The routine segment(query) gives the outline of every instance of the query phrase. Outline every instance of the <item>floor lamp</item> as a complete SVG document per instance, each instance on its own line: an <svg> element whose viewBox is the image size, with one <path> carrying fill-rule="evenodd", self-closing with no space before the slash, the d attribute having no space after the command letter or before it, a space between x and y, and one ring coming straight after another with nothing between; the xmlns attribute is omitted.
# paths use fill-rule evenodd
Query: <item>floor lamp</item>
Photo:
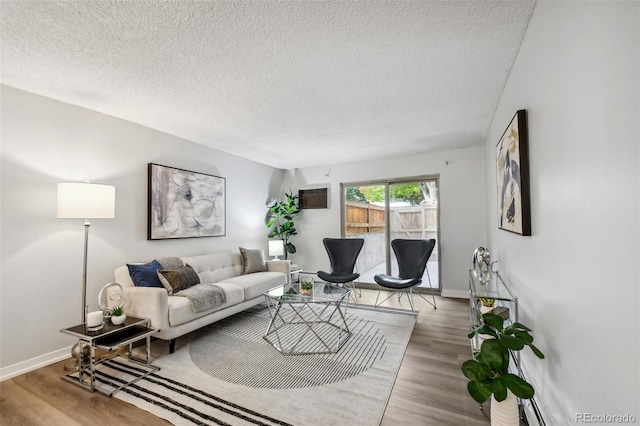
<svg viewBox="0 0 640 426"><path fill-rule="evenodd" d="M91 224L89 219L115 218L115 187L107 185L94 184L90 183L59 183L57 195L57 217L61 218L84 219L84 253L83 264L81 324L86 325L88 307L86 299L87 279L87 266L88 244L89 228ZM77 344L72 350L72 355L79 358Z"/></svg>

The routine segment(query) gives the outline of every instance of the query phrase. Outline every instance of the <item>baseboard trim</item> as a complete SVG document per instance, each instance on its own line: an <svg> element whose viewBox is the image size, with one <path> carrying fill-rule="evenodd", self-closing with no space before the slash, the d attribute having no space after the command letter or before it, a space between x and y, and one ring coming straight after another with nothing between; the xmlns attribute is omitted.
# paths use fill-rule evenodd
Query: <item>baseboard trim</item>
<svg viewBox="0 0 640 426"><path fill-rule="evenodd" d="M6 367L0 368L0 382L29 372L48 365L61 361L70 357L72 346L71 346L46 354L24 361Z"/></svg>
<svg viewBox="0 0 640 426"><path fill-rule="evenodd" d="M447 289L442 289L441 296L443 297L454 298L458 298L469 299L469 290Z"/></svg>

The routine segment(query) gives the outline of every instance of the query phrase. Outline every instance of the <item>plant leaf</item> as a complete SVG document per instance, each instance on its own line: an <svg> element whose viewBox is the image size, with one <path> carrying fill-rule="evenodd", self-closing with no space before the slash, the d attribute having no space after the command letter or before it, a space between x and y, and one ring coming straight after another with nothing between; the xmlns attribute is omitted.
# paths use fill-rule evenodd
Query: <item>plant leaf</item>
<svg viewBox="0 0 640 426"><path fill-rule="evenodd" d="M515 322L510 327L521 330L526 331L532 331L531 329L521 323Z"/></svg>
<svg viewBox="0 0 640 426"><path fill-rule="evenodd" d="M483 325L471 331L468 335L469 338L471 338L477 334L485 334L490 335L495 338L499 338L496 332L491 328L485 325Z"/></svg>
<svg viewBox="0 0 640 426"><path fill-rule="evenodd" d="M491 371L498 372L502 371L505 358L508 360L508 352L498 340L492 339L483 341L481 347L480 354L482 355L481 362L487 366Z"/></svg>
<svg viewBox="0 0 640 426"><path fill-rule="evenodd" d="M528 383L516 375L512 374L507 374L501 377L501 379L504 384L515 395L521 398L526 399L531 399L534 395L534 388Z"/></svg>
<svg viewBox="0 0 640 426"><path fill-rule="evenodd" d="M497 315L489 313L487 313L483 315L483 319L485 323L491 326L500 331L502 331L504 327L503 326L504 322L503 318Z"/></svg>
<svg viewBox="0 0 640 426"><path fill-rule="evenodd" d="M514 330L511 334L525 342L525 344L531 344L533 341L533 337L526 331Z"/></svg>
<svg viewBox="0 0 640 426"><path fill-rule="evenodd" d="M523 349L525 345L523 341L516 337L505 334L501 334L500 336L500 340L502 343L506 348L518 351Z"/></svg>
<svg viewBox="0 0 640 426"><path fill-rule="evenodd" d="M473 381L485 381L489 379L491 375L490 371L487 367L475 360L468 360L463 363L461 368L464 375L469 379Z"/></svg>
<svg viewBox="0 0 640 426"><path fill-rule="evenodd" d="M490 397L492 393L492 387L491 382L481 382L471 381L467 383L467 388L469 393L478 403L482 403L486 401Z"/></svg>
<svg viewBox="0 0 640 426"><path fill-rule="evenodd" d="M507 388L503 382L502 383L502 378L497 378L493 381L492 386L493 395L498 402L501 402L505 400L507 396Z"/></svg>
<svg viewBox="0 0 640 426"><path fill-rule="evenodd" d="M544 354L535 346L532 344L529 345L531 349L538 358L543 359L545 358Z"/></svg>

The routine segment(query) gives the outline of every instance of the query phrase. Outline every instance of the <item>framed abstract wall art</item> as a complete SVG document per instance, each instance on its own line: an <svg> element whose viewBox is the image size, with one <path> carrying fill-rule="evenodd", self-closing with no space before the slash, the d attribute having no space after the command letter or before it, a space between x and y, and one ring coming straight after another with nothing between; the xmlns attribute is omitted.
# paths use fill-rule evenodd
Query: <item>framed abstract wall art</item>
<svg viewBox="0 0 640 426"><path fill-rule="evenodd" d="M528 151L527 119L526 110L518 110L502 136L496 147L498 205L498 228L524 236L531 236L531 230Z"/></svg>
<svg viewBox="0 0 640 426"><path fill-rule="evenodd" d="M226 178L155 164L149 162L148 167L148 240L226 236Z"/></svg>

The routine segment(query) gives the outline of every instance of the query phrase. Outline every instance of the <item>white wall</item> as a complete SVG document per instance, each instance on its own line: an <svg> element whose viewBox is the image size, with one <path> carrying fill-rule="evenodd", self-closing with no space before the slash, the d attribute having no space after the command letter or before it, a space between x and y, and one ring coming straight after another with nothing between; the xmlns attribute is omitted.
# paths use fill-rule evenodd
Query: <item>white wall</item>
<svg viewBox="0 0 640 426"><path fill-rule="evenodd" d="M309 271L328 270L329 261L321 239L327 237L341 237L340 210L340 183L347 183L430 175L439 175L441 285L445 296L468 297L468 285L467 272L473 251L476 247L486 243L484 172L484 147L475 147L379 160L335 165L331 167L320 167L290 170L285 174L284 191L312 188L328 187L328 209L303 210L296 222L299 234L291 240L299 251L291 258L300 266Z"/></svg>
<svg viewBox="0 0 640 426"><path fill-rule="evenodd" d="M524 108L528 110L532 219L532 237L522 237L497 229L495 190L488 190L487 211L490 249L502 272L520 298L522 322L531 326L538 345L548 358L542 361L526 353L524 362L547 416L547 424L564 425L576 422L576 413L611 414L633 414L640 422L639 317L639 218L640 163L639 158L640 4L636 2L541 2L537 5L486 140L487 188L495 188L495 146L516 110Z"/></svg>
<svg viewBox="0 0 640 426"><path fill-rule="evenodd" d="M58 182L89 180L116 186L116 220L94 220L90 229L87 300L97 306L97 295L101 286L113 280L113 269L127 262L151 260L156 257L176 255L193 255L211 252L237 251L239 246L266 249L268 232L265 226L266 204L282 193L283 171L262 165L119 119L25 92L2 86L1 230L0 365L4 376L29 367L35 362L48 362L52 357L67 356L74 339L57 331L79 323L81 316L81 294L83 247L83 220L56 219L56 187ZM227 188L227 233L226 237L147 241L147 166L151 162L225 177Z"/></svg>

